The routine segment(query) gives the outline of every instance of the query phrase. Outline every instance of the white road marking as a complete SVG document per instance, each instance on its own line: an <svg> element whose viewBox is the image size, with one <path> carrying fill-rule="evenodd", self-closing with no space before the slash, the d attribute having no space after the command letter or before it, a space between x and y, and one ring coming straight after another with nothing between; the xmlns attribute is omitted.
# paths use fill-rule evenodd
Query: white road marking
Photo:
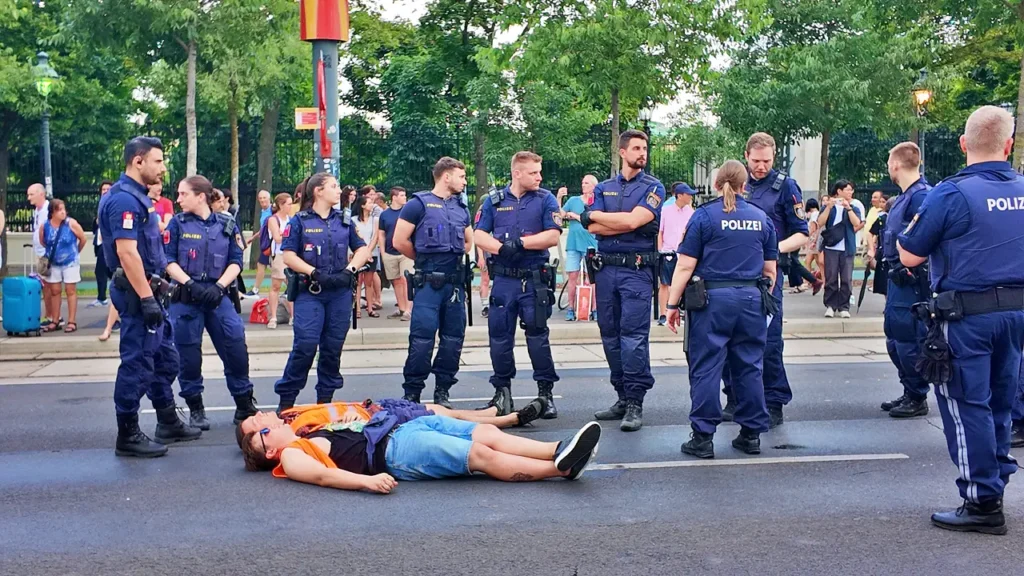
<svg viewBox="0 0 1024 576"><path fill-rule="evenodd" d="M449 400L454 403L459 402L486 402L491 400L491 397L482 397L478 398L450 398ZM215 407L205 407L205 412L221 412L232 411L236 410L235 406L217 406ZM256 405L259 410L276 410L277 405ZM530 401L536 397L513 397L513 400L520 401ZM145 414L155 414L155 409L144 409L139 412ZM553 399L563 399L562 395L554 395ZM187 406L181 406L182 409L187 412L188 410Z"/></svg>
<svg viewBox="0 0 1024 576"><path fill-rule="evenodd" d="M900 453L882 454L819 455L815 456L769 457L755 457L739 459L721 459L650 462L599 464L588 466L587 471L625 470L636 469L636 470L674 468L729 466L761 465L766 464L786 464L809 463L867 461L898 460L909 459L910 456Z"/></svg>

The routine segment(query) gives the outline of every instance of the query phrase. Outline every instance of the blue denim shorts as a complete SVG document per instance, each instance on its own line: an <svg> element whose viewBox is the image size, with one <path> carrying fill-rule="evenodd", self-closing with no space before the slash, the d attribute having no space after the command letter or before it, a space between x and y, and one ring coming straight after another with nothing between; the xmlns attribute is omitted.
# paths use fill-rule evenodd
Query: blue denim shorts
<svg viewBox="0 0 1024 576"><path fill-rule="evenodd" d="M478 424L444 416L433 415L416 418L400 426L394 431L386 449L385 462L389 473L399 481L435 479L470 475L469 458L472 433Z"/></svg>
<svg viewBox="0 0 1024 576"><path fill-rule="evenodd" d="M581 270L583 258L584 258L585 254L572 250L567 250L566 255L565 270L567 273L572 272L577 272Z"/></svg>

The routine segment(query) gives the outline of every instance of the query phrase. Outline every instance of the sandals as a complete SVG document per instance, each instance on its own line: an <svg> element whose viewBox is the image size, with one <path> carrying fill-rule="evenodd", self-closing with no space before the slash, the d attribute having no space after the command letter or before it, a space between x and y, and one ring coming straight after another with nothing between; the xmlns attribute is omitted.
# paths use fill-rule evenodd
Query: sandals
<svg viewBox="0 0 1024 576"><path fill-rule="evenodd" d="M77 327L77 323L75 322L68 322L64 328L64 333L68 334L76 332L78 328Z"/></svg>
<svg viewBox="0 0 1024 576"><path fill-rule="evenodd" d="M111 336L111 333L106 331L105 331L98 336L98 340L102 342L108 341Z"/></svg>
<svg viewBox="0 0 1024 576"><path fill-rule="evenodd" d="M378 312L374 310L371 310L367 313L369 317L375 318L379 318L380 316L379 312Z"/></svg>
<svg viewBox="0 0 1024 576"><path fill-rule="evenodd" d="M41 328L41 332L46 333L57 331L59 327L56 322L51 322L45 325Z"/></svg>

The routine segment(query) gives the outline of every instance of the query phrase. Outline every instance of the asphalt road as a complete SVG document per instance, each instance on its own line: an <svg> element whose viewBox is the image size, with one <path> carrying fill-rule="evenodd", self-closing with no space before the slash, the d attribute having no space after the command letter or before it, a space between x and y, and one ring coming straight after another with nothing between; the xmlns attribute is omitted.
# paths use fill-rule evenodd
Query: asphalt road
<svg viewBox="0 0 1024 576"><path fill-rule="evenodd" d="M789 370L796 394L783 426L762 437L763 455L748 458L728 446L738 427L724 424L716 437L717 459L708 465L678 466L691 460L678 451L687 434L688 391L684 369L656 369L656 389L647 397L644 430L629 435L606 425L597 462L605 469L588 471L579 482L552 481L530 484L505 484L483 478L402 484L389 496L333 491L243 471L228 411L212 411L213 429L196 442L172 446L168 457L147 461L121 460L112 454L115 432L110 384L65 383L0 386L0 574L502 574L581 575L692 574L1018 574L1024 564L1024 491L1011 482L1005 501L1011 535L999 537L950 533L929 526L929 513L960 504L936 411L927 419L895 422L878 409L879 401L898 395L893 367L881 363L794 365ZM603 370L565 370L556 389L562 416L516 432L544 440L562 439L613 398ZM400 396L400 375L349 376L341 398ZM462 373L455 398L489 397L488 373ZM206 398L208 407L231 405L222 380L210 380ZM265 404L275 403L271 380L260 380L255 395ZM150 412L142 416L144 430L152 431L156 418ZM517 397L535 392L524 383L513 390ZM312 382L299 401L313 398Z"/></svg>

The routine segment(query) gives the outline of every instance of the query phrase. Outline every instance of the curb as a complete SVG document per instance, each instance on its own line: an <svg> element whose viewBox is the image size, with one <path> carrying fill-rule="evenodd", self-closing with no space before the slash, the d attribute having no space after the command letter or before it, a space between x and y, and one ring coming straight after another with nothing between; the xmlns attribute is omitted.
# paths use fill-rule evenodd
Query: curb
<svg viewBox="0 0 1024 576"><path fill-rule="evenodd" d="M120 339L116 335L106 342L101 342L94 336L51 336L44 338L25 338L9 337L0 339L0 361L88 359L117 357ZM803 318L788 320L783 326L783 335L785 339L874 337L883 335L883 319L879 317L828 320ZM357 350L405 349L408 345L409 328L369 328L351 330L346 339L345 350ZM551 344L601 344L598 325L592 322L549 323ZM246 336L249 353L289 353L292 347L292 334L286 325L276 330L247 330ZM467 327L464 348L488 347L488 332L485 324ZM682 342L682 336L673 334L669 329L652 326L650 342ZM216 354L208 335L204 333L203 354ZM516 344L525 344L525 338L522 330L517 330Z"/></svg>

